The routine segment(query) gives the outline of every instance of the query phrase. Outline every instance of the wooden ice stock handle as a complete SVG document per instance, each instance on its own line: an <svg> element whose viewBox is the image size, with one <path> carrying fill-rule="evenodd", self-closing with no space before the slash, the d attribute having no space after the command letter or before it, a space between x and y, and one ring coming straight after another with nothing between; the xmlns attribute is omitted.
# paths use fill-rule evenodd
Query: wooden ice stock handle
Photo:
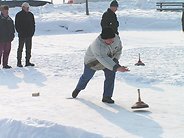
<svg viewBox="0 0 184 138"><path fill-rule="evenodd" d="M138 90L138 101L140 102L141 101L140 94L140 89L136 89Z"/></svg>

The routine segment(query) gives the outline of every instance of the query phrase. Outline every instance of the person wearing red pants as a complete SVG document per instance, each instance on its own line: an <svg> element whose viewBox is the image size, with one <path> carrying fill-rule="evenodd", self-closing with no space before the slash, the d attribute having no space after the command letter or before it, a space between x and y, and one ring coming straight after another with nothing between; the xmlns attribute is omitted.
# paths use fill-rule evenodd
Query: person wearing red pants
<svg viewBox="0 0 184 138"><path fill-rule="evenodd" d="M1 6L0 25L0 65L1 63L1 59L2 61L3 68L7 69L12 68L12 67L8 65L8 60L11 49L11 42L12 42L14 38L14 34L15 32L13 20L9 17L9 7L6 5L2 5L4 6Z"/></svg>

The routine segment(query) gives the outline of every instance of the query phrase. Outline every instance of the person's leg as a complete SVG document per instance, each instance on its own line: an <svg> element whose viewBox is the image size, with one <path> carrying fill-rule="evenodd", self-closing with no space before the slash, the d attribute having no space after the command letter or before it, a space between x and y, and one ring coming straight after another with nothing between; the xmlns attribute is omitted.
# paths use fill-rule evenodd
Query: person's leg
<svg viewBox="0 0 184 138"><path fill-rule="evenodd" d="M96 71L91 69L87 66L85 64L84 69L84 71L81 77L80 78L78 83L75 89L72 94L72 97L75 98L76 98L78 94L81 90L85 89L90 79L92 78Z"/></svg>
<svg viewBox="0 0 184 138"><path fill-rule="evenodd" d="M32 43L32 38L30 37L31 38L26 38L25 42L26 52L26 58L25 56L26 60L26 61L30 62L29 61L31 57L31 53Z"/></svg>
<svg viewBox="0 0 184 138"><path fill-rule="evenodd" d="M0 65L1 63L1 59L3 52L4 47L4 43L0 43Z"/></svg>
<svg viewBox="0 0 184 138"><path fill-rule="evenodd" d="M77 83L76 89L81 90L86 89L84 88L88 85L87 84L91 78L92 78L96 71L91 69L87 66L85 65L83 74L82 75L79 80L78 85Z"/></svg>
<svg viewBox="0 0 184 138"><path fill-rule="evenodd" d="M31 54L32 44L32 37L28 37L30 38L26 38L25 47L26 45L26 66L34 66L34 64L32 63L30 63Z"/></svg>
<svg viewBox="0 0 184 138"><path fill-rule="evenodd" d="M105 69L103 70L105 75L104 88L103 97L102 101L105 102L110 103L114 103L114 102L111 98L113 94L114 87L115 75L117 73L108 69Z"/></svg>
<svg viewBox="0 0 184 138"><path fill-rule="evenodd" d="M25 38L20 38L19 36L19 42L17 52L17 66L19 67L23 67L21 62L22 58L22 53L25 41Z"/></svg>
<svg viewBox="0 0 184 138"><path fill-rule="evenodd" d="M8 65L9 53L10 55L11 47L11 42L6 42L8 43L5 43L3 55L3 68L10 68L12 67Z"/></svg>

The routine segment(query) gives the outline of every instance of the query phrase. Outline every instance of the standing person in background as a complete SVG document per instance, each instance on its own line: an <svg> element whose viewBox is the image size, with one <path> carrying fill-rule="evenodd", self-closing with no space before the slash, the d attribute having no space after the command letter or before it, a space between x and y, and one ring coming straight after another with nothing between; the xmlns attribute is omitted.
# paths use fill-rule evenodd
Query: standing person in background
<svg viewBox="0 0 184 138"><path fill-rule="evenodd" d="M117 17L115 13L117 10L118 6L118 2L115 0L113 0L110 4L110 8L108 8L106 12L102 15L101 25L102 29L107 27L111 27L118 36L119 34L118 30L119 24L119 23L117 19Z"/></svg>
<svg viewBox="0 0 184 138"><path fill-rule="evenodd" d="M29 10L30 6L29 3L25 2L22 5L22 10L16 14L15 21L15 26L18 33L19 41L19 43L17 53L17 66L19 67L23 67L21 60L22 60L22 53L24 45L25 43L26 51L26 62L25 66L34 66L34 64L30 62L31 55L32 43L32 38L34 34L35 30L35 21L34 16Z"/></svg>
<svg viewBox="0 0 184 138"><path fill-rule="evenodd" d="M182 21L181 19L182 23L182 30L184 33L184 10L182 13Z"/></svg>
<svg viewBox="0 0 184 138"><path fill-rule="evenodd" d="M8 60L11 49L11 42L12 42L14 38L14 34L15 32L13 20L9 17L9 9L8 5L2 5L0 8L1 8L0 23L0 65L1 63L1 57L3 56L2 62L3 68L7 69L12 68L12 67L8 65Z"/></svg>
<svg viewBox="0 0 184 138"><path fill-rule="evenodd" d="M111 99L111 98L113 94L115 77L117 71L121 72L125 72L130 70L128 68L120 65L118 59L119 61L122 51L122 44L120 39L118 35L116 35L112 29L113 28L103 28L102 32L88 48L85 55L84 60L84 71L78 82L77 86L76 87L72 93L72 97L75 98L77 97L80 91L85 89L88 83L93 76L97 70L103 70L104 72L105 79L104 84L104 88L102 102L113 104L115 100Z"/></svg>

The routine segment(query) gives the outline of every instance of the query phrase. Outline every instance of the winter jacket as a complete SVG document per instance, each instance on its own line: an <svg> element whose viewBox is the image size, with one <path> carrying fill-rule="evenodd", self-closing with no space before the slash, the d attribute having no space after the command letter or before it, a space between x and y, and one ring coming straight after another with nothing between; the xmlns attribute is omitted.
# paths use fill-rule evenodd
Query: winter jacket
<svg viewBox="0 0 184 138"><path fill-rule="evenodd" d="M115 32L118 36L119 32L118 31L119 23L117 19L117 17L115 13L114 13L109 7L105 13L104 13L102 17L101 24L102 29L107 27L111 27L114 31L114 34Z"/></svg>
<svg viewBox="0 0 184 138"><path fill-rule="evenodd" d="M34 15L30 12L26 12L23 10L21 11L16 14L15 21L15 26L18 33L18 35L20 38L24 38L31 37L34 35L35 29L35 22Z"/></svg>
<svg viewBox="0 0 184 138"><path fill-rule="evenodd" d="M15 32L13 20L8 16L9 17L4 17L1 13L0 18L0 42L11 42L14 38L14 34Z"/></svg>
<svg viewBox="0 0 184 138"><path fill-rule="evenodd" d="M182 13L182 24L184 24L184 10Z"/></svg>
<svg viewBox="0 0 184 138"><path fill-rule="evenodd" d="M111 45L107 45L101 37L100 34L96 39L88 48L85 54L84 61L84 63L92 69L97 70L102 70L106 68L113 71L116 71L118 67L120 67L118 60L120 59L120 56L122 52L122 44L120 39L118 35L115 36L114 41Z"/></svg>

